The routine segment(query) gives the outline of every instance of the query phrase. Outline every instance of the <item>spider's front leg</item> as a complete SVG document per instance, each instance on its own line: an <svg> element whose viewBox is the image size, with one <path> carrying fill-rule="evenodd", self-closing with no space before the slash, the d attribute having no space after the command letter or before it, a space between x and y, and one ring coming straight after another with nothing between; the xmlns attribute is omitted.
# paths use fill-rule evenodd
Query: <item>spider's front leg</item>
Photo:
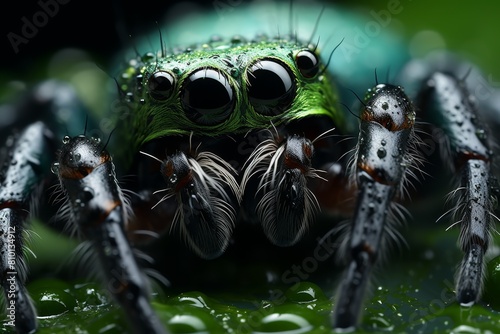
<svg viewBox="0 0 500 334"><path fill-rule="evenodd" d="M87 240L91 241L101 266L107 288L123 308L126 315L136 333L167 333L150 304L148 296L147 282L138 265L135 258L125 232L128 215L122 192L117 183L113 165L110 155L100 145L98 141L81 136L71 138L66 136L56 162L53 167L59 178L64 192L67 196L67 209L71 220Z"/></svg>
<svg viewBox="0 0 500 334"><path fill-rule="evenodd" d="M380 249L381 242L392 201L401 186L406 169L411 162L410 154L411 144L414 139L413 130L415 119L415 112L413 106L400 87L390 85L380 84L369 91L360 115L360 131L355 159L356 167L355 174L358 191L357 203L354 214L348 248L349 263L339 291L332 320L335 328L347 330L354 329L360 315L366 287L373 267L376 262Z"/></svg>

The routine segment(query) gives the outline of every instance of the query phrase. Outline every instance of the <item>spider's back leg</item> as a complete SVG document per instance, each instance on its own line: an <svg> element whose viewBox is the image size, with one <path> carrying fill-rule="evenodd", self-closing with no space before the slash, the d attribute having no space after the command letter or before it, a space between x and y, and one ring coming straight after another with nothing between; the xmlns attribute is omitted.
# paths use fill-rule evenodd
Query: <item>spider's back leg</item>
<svg viewBox="0 0 500 334"><path fill-rule="evenodd" d="M449 171L459 177L457 189L451 193L456 204L454 209L450 210L454 215L455 225L460 226L461 230L458 244L465 254L457 274L456 288L457 300L463 305L471 305L480 298L484 277L484 257L490 242L490 233L493 227L493 219L497 219L493 212L493 203L496 199L498 188L493 162L496 146L493 140L498 124L500 109L496 103L500 94L473 65L457 57L447 53L434 53L423 59L412 60L401 72L400 80L408 89L410 95L416 102L420 110L422 119L441 131L432 131L440 136L432 138L440 145L441 161Z"/></svg>
<svg viewBox="0 0 500 334"><path fill-rule="evenodd" d="M33 332L37 327L36 313L31 300L24 286L27 270L24 260L25 235L24 231L28 228L27 222L30 215L37 215L34 211L40 201L41 191L50 175L50 167L54 157L56 148L54 130L58 129L57 123L62 121L61 117L63 113L69 111L78 112L83 110L71 89L54 81L48 81L39 85L24 96L18 103L6 104L1 106L3 118L0 138L5 145L0 152L0 254L1 283L4 289L7 306L8 324L16 327L19 332Z"/></svg>
<svg viewBox="0 0 500 334"><path fill-rule="evenodd" d="M457 202L454 214L461 228L459 246L465 254L457 275L456 290L458 301L464 305L470 305L477 301L480 296L483 282L484 254L488 248L492 223L492 206L491 197L496 186L491 170L493 155L488 142L486 128L469 96L469 92L462 81L451 74L436 72L430 76L422 95L421 101L421 108L426 110L431 117L431 122L441 128L447 138L448 147L442 151L449 152L451 156L444 156L443 160L449 161L448 165L450 169L460 175L460 185L455 193Z"/></svg>
<svg viewBox="0 0 500 334"><path fill-rule="evenodd" d="M0 268L2 275L1 283L4 289L7 306L7 316L11 321L10 325L14 325L19 332L28 333L36 330L36 312L24 286L26 274L23 251L25 245L23 232L30 208L30 199L33 191L39 184L47 168L44 161L50 153L46 128L42 122L36 122L25 128L15 139L9 140L3 161L0 194L0 228L1 232L0 241Z"/></svg>

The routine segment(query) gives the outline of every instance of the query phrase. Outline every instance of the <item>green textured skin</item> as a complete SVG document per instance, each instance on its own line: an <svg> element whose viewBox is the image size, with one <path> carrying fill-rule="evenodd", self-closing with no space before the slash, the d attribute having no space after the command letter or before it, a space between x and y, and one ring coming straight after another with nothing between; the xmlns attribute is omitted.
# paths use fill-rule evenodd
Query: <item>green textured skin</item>
<svg viewBox="0 0 500 334"><path fill-rule="evenodd" d="M246 133L250 130L268 128L272 124L277 125L310 116L325 115L334 119L339 127L345 129L344 115L340 112L336 92L325 75L319 75L311 79L305 78L301 75L294 61L296 53L307 48L306 46L290 41L280 41L266 40L251 42L236 40L232 42L213 42L199 45L197 49L190 49L181 53L162 56L160 51L155 57L149 54L131 61L131 65L122 75L123 81L119 83L121 89L134 95L130 102L134 111L127 120L125 133L132 134L133 142L133 151L137 151L140 146L156 138L173 135L188 135L192 132L201 136L215 136ZM180 103L178 94L174 94L165 101L158 101L148 95L147 80L157 71L167 71L176 77L175 90L179 91L183 81L195 70L201 68L210 68L224 74L234 89L236 100L235 107L229 118L220 124L212 125L197 124L186 117ZM248 84L246 69L262 58L279 60L291 69L295 77L297 89L295 98L291 106L285 113L275 116L267 116L255 112L245 93ZM135 76L143 74L142 87L134 87Z"/></svg>

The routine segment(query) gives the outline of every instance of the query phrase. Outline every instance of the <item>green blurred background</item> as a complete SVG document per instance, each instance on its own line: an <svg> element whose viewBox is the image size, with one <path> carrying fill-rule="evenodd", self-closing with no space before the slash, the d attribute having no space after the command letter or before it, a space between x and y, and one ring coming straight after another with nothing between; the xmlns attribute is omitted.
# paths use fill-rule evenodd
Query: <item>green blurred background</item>
<svg viewBox="0 0 500 334"><path fill-rule="evenodd" d="M465 56L473 62L479 65L486 74L490 74L500 82L500 41L499 37L500 29L500 21L497 16L500 11L500 3L488 0L468 1L457 1L447 0L433 1L427 0L373 1L363 0L365 1L343 1L346 5L354 7L358 10L367 13L373 10L378 11L387 9L389 5L396 3L404 9L394 17L401 22L394 23L395 28L405 34L410 42L419 31L429 30L437 32L441 35L443 41L429 39L429 48L436 47L444 47Z"/></svg>

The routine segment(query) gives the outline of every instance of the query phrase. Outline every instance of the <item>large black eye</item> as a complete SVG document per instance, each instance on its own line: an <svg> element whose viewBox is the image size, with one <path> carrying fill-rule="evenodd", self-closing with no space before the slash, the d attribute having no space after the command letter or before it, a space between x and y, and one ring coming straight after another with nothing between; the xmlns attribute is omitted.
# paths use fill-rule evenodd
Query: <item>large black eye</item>
<svg viewBox="0 0 500 334"><path fill-rule="evenodd" d="M173 76L169 73L164 71L159 71L150 76L148 83L148 87L149 93L151 97L157 100L165 100L169 98L172 94L174 87L175 80Z"/></svg>
<svg viewBox="0 0 500 334"><path fill-rule="evenodd" d="M309 50L303 50L296 53L295 59L297 66L300 72L304 77L308 78L312 78L318 73L319 69L319 61L317 57L314 53Z"/></svg>
<svg viewBox="0 0 500 334"><path fill-rule="evenodd" d="M220 123L228 117L233 109L235 100L233 90L226 77L221 73L213 69L202 69L194 72L185 80L183 88L181 92L181 102L188 118L199 124L212 125Z"/></svg>
<svg viewBox="0 0 500 334"><path fill-rule="evenodd" d="M285 111L289 106L295 95L295 83L292 72L287 66L276 60L267 59L259 61L250 67L248 71L248 94L249 100L256 112L266 115L278 115Z"/></svg>

